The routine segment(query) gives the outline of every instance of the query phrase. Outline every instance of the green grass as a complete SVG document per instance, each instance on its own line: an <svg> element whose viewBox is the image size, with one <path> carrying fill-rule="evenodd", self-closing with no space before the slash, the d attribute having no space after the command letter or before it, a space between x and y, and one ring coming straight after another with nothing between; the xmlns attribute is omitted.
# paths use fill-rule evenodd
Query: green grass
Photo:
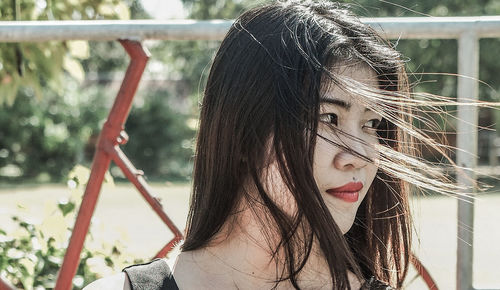
<svg viewBox="0 0 500 290"><path fill-rule="evenodd" d="M166 227L150 208L139 193L128 183L119 183L114 186L106 185L102 189L92 223L94 239L112 242L118 239L127 245L127 249L131 255L144 258L152 257L172 236ZM426 198L416 198L412 200L415 222L418 233L414 242L420 241L420 245L416 244L415 252L436 280L440 289L455 289L457 213L457 199L434 195ZM498 275L498 261L500 261L500 232L498 224L500 220L500 194L491 193L478 197L476 204L474 250L474 279L476 288L500 288L500 279ZM61 199L69 197L70 191L62 184L24 184L0 188L0 225L5 228L11 226L10 216L17 215L28 218L34 222L41 222L44 217L44 209ZM179 228L183 229L187 213L190 189L188 184L168 184L154 183L152 187L156 195L161 198L165 210ZM422 289L422 284L416 281L407 289Z"/></svg>

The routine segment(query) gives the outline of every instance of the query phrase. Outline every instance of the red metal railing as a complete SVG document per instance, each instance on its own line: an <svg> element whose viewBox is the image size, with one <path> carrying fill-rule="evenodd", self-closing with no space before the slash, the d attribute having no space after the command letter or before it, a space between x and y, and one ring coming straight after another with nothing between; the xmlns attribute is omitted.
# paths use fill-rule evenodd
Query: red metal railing
<svg viewBox="0 0 500 290"><path fill-rule="evenodd" d="M130 111L135 93L150 55L140 42L128 40L119 40L131 59L117 96L101 132L94 157L90 175L68 247L58 278L55 289L60 290L71 289L73 279L79 263L80 255L100 191L104 176L109 167L111 161L115 162L129 180L131 181L161 219L174 234L174 238L170 241L157 253L156 257L165 256L182 237L182 234L163 210L160 202L152 194L143 176L143 172L136 169L119 147L128 141L128 137L124 130L124 125Z"/></svg>
<svg viewBox="0 0 500 290"><path fill-rule="evenodd" d="M417 271L418 275L423 279L429 290L438 290L437 284L436 283L428 271L414 254L412 254L411 258L411 262Z"/></svg>
<svg viewBox="0 0 500 290"><path fill-rule="evenodd" d="M0 278L0 290L14 290L15 288L11 285L5 281Z"/></svg>

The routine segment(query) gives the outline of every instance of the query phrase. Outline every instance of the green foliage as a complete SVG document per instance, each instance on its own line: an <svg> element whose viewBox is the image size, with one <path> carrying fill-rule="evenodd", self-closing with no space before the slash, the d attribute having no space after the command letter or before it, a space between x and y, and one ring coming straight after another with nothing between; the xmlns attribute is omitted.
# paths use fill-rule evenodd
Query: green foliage
<svg viewBox="0 0 500 290"><path fill-rule="evenodd" d="M94 146L86 143L95 136L107 114L107 104L109 100L104 91L97 87L90 87L78 92L78 84L70 78L66 78L66 84L60 96L48 94L42 99L35 99L33 92L26 88L21 91L10 108L0 108L0 173L3 179L27 178L41 181L60 180L66 176L71 168L78 162L88 162L92 156L84 156L84 150L86 146Z"/></svg>
<svg viewBox="0 0 500 290"><path fill-rule="evenodd" d="M124 146L124 150L138 168L141 168L149 177L166 179L172 181L185 181L189 179L192 169L191 159L193 154L193 146L196 120L188 114L172 109L179 106L174 103L181 100L177 100L169 96L169 91L160 89L149 92L145 97L145 104L142 106L137 106L133 108L126 124L126 130L130 137L130 141Z"/></svg>
<svg viewBox="0 0 500 290"><path fill-rule="evenodd" d="M85 69L96 75L97 81L88 80L84 86L66 75L64 85L58 93L48 88L43 89L44 97L38 100L31 89L26 87L19 91L18 96L10 107L0 106L0 179L14 181L21 179L34 179L38 181L58 181L65 177L70 169L77 163L90 164L97 136L108 113L110 105L116 93L116 87L111 91L105 84L116 79L112 70L126 69L127 61L123 48L117 43L91 43L90 48L93 56L83 62ZM179 104L187 101L171 93L172 89L162 86L158 89L146 90L146 96L138 94L137 98L143 100L143 105L134 107L125 128L131 137L130 143L125 146L125 150L136 164L137 168L143 168L149 177L173 180L185 180L190 174L190 161L192 154L191 143L194 138L194 127L189 125L196 113L191 110L192 104L185 105L184 113L180 113Z"/></svg>
<svg viewBox="0 0 500 290"><path fill-rule="evenodd" d="M82 66L86 74L92 74L93 78L98 80L100 84L105 84L113 78L113 72L119 71L124 72L128 64L129 60L128 56L126 55L122 46L116 41L111 42L89 42L90 57L81 61Z"/></svg>
<svg viewBox="0 0 500 290"><path fill-rule="evenodd" d="M54 42L31 44L23 44L24 64L27 64L26 54L37 62L32 72L37 74L35 78L25 71L22 77L16 72L15 50L8 48L6 43L5 51L11 55L1 54L11 61L4 64L11 67L7 70L0 70L0 81L2 72L9 71L13 81L18 82L16 86L2 85L0 91L8 89L11 94L8 105L0 105L0 180L18 181L23 178L38 181L57 181L63 179L76 163L90 164L100 128L106 117L111 103L116 95L116 85L120 78L115 72L123 73L128 65L129 59L119 42L89 42L77 41L64 43ZM185 180L190 174L191 143L195 132L186 124L196 113L189 108L180 113L175 103L184 102L177 97L177 102L165 87L149 91L143 100L144 105L134 109L126 126L132 141L124 148L138 168L144 169L148 177L175 180ZM110 13L123 5L124 1L93 0L76 5L73 0L66 6L67 10L57 10L57 14L66 19L65 13L72 13L83 19L90 19L90 15L78 16L74 9L83 13L91 13L95 19L109 18L96 13L102 11ZM137 0L127 1L130 6L130 12L133 17L148 18ZM162 51L156 50L152 58L164 55ZM61 74L63 67L69 74ZM52 1L51 6L57 5L58 1ZM1 93L0 99L8 95ZM10 7L0 3L0 7ZM23 11L29 8L22 6ZM141 98L139 93L136 98Z"/></svg>
<svg viewBox="0 0 500 290"><path fill-rule="evenodd" d="M11 218L16 226L12 232L8 232L0 227L0 275L6 279L15 286L21 289L53 289L57 278L57 274L61 266L75 219L77 209L81 200L85 183L80 181L88 179L89 170L81 166L77 166L70 172L68 184L71 189L67 198L60 200L57 205L48 203L45 208L45 215L41 223L33 223L27 219L15 216ZM79 265L73 281L73 289L81 289L86 285L99 278L121 270L124 266L142 261L126 255L124 241L107 241L107 243L98 243L92 238L92 225L85 246L81 252ZM106 178L108 184L113 184L109 173Z"/></svg>
<svg viewBox="0 0 500 290"><path fill-rule="evenodd" d="M0 43L0 104L5 103L11 106L19 90L25 87L30 88L38 98L42 97L41 87L49 87L56 91L62 88L61 78L63 70L82 83L85 74L79 61L88 57L88 46L86 41L68 41L66 42L24 43ZM7 0L0 2L0 20L7 21L34 20L81 20L108 19L129 19L130 13L128 6L121 0L86 0L82 1L48 0Z"/></svg>
<svg viewBox="0 0 500 290"><path fill-rule="evenodd" d="M236 17L250 7L252 7L260 3L265 3L271 1L244 1L222 0L182 0L183 4L189 11L189 17L193 19L230 19Z"/></svg>

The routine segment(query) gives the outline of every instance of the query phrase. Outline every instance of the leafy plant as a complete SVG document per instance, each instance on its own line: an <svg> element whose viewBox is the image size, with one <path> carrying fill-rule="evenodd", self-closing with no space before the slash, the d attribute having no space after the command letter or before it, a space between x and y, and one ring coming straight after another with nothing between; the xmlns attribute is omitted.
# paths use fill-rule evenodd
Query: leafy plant
<svg viewBox="0 0 500 290"><path fill-rule="evenodd" d="M93 147L92 140L96 136L107 113L107 104L111 99L106 97L106 91L98 87L93 87L78 91L74 88L78 86L75 80L66 77L66 86L61 95L48 95L41 100L35 100L28 90L18 96L11 107L0 111L0 176L6 180L14 180L18 178L33 179L42 182L63 180L73 166L78 163L90 162L92 155L86 156L87 147Z"/></svg>
<svg viewBox="0 0 500 290"><path fill-rule="evenodd" d="M3 102L12 105L19 90L25 87L30 88L38 98L42 98L42 87L49 87L57 91L62 88L61 78L63 70L79 81L83 81L85 74L81 64L81 60L88 58L88 43L84 41L69 41L65 42L19 43L0 43L0 106ZM84 20L107 19L130 19L130 12L127 4L120 0L87 0L81 1L49 0L10 0L0 2L0 20L6 21L37 20Z"/></svg>
<svg viewBox="0 0 500 290"><path fill-rule="evenodd" d="M15 286L22 289L51 289L55 286L57 275L62 263L74 222L84 186L89 174L89 170L83 166L77 165L69 174L68 186L70 190L68 197L59 201L58 204L46 204L45 215L41 223L34 223L16 216L11 217L17 226L15 230L10 232L0 228L0 275ZM121 270L124 266L134 263L140 263L141 259L135 259L124 252L123 241L108 241L102 244L92 238L91 226L85 246L81 253L79 266L76 275L73 280L73 289L80 289L96 279ZM109 186L113 184L112 176L108 174L105 181Z"/></svg>
<svg viewBox="0 0 500 290"><path fill-rule="evenodd" d="M160 89L161 90L153 90L145 96L145 103L141 106L137 106L133 108L125 127L130 139L123 149L138 168L143 169L147 177L172 181L187 181L191 175L192 167L193 146L195 131L196 119L190 118L190 114L177 111L171 108L180 106L172 103L180 101L170 96L168 91Z"/></svg>

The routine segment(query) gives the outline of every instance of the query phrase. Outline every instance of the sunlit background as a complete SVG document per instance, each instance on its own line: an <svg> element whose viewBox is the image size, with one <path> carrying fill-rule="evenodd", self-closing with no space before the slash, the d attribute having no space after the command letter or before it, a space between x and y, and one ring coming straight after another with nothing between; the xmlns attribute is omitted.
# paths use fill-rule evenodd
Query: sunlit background
<svg viewBox="0 0 500 290"><path fill-rule="evenodd" d="M53 288L85 186L98 134L116 94L129 59L118 42L69 41L40 43L0 44L0 277L24 289L48 289ZM131 140L122 148L137 167L143 170L165 209L179 227L183 230L188 207L194 140L197 127L198 105L212 57L220 42L214 41L146 41L145 45L152 53L125 128ZM95 279L118 272L126 265L151 258L172 236L135 189L126 180L118 167L112 165L103 188L81 259L80 269L74 280L74 288L79 289ZM92 1L38 0L0 1L0 20L183 19L232 19L248 8L256 5L256 1L242 0L96 0ZM498 265L500 258L500 196L496 179L500 174L496 170L500 155L500 111L481 109L479 119L479 165L493 176L479 180L494 187L478 196L475 215L474 266L474 285L478 288L500 288ZM416 229L414 251L433 276L440 289L455 289L457 235L457 199L431 194L412 199ZM453 40L393 40L394 45L407 57L407 68L415 90L456 98L457 72L457 42ZM369 17L400 16L411 17L500 15L500 0L471 1L458 0L380 1L358 0L348 1L358 15ZM499 57L500 39L480 39L480 100L500 102ZM453 121L437 119L451 146L455 145ZM407 289L423 289L423 283L412 270L407 283ZM175 258L175 253L169 256L171 264Z"/></svg>
<svg viewBox="0 0 500 290"><path fill-rule="evenodd" d="M182 3L182 1L178 0L163 1L161 0L141 0L141 3L145 11L154 19L162 20L175 19L182 19L187 18L188 14Z"/></svg>

